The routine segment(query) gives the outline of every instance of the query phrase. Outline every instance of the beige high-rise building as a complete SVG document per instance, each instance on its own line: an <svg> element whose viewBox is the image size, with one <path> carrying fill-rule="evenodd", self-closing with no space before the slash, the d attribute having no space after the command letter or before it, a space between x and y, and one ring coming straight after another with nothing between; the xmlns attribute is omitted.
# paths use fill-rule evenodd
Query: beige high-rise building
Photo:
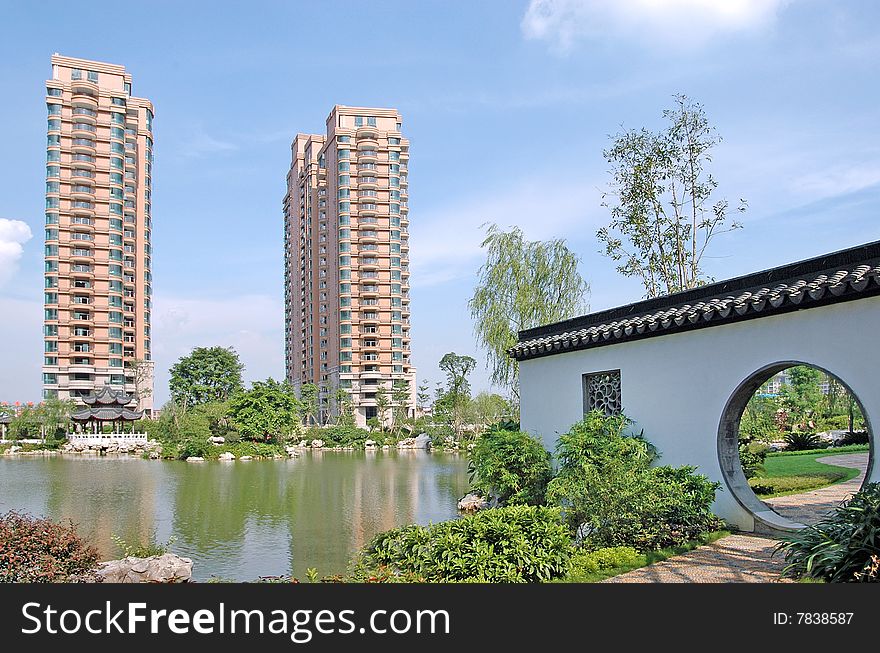
<svg viewBox="0 0 880 653"><path fill-rule="evenodd" d="M401 115L394 109L336 106L327 119L326 135L297 134L292 144L292 161L283 204L285 245L286 377L296 388L311 382L320 388L320 420L325 421L339 412L339 390L345 390L358 426L375 416L386 423L392 418L392 405L411 415L415 406L415 370L410 361L410 336L408 178L409 141L401 136ZM389 407L380 415L383 403Z"/></svg>
<svg viewBox="0 0 880 653"><path fill-rule="evenodd" d="M151 358L151 201L153 105L149 100L132 96L132 79L123 66L53 55L51 79L47 80L48 131L46 201L43 396L77 399L106 384L138 395L140 409L152 410L153 364Z"/></svg>

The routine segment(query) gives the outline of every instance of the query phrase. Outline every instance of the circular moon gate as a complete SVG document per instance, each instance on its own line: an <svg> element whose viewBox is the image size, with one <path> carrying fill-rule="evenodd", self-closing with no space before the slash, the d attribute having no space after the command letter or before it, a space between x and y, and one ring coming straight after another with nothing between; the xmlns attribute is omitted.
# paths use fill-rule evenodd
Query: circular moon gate
<svg viewBox="0 0 880 653"><path fill-rule="evenodd" d="M741 419L747 404L761 386L779 372L792 367L801 366L808 366L834 377L857 402L864 418L869 435L873 435L870 417L858 397L847 384L833 373L817 365L803 361L781 361L766 366L754 372L736 388L726 403L719 426L717 445L718 457L723 477L728 489L740 505L755 517L755 531L775 535L794 532L806 526L783 517L764 504L755 494L749 485L742 468L739 453L739 435ZM873 437L870 437L868 469L865 478L870 478L874 459Z"/></svg>

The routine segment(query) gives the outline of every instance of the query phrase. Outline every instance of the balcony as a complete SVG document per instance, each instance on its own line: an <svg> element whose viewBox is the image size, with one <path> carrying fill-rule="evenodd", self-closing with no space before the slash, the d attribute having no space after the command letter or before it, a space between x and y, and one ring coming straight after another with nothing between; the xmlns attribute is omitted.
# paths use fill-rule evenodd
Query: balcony
<svg viewBox="0 0 880 653"><path fill-rule="evenodd" d="M379 144L375 137L366 137L360 138L357 143L357 150L378 150Z"/></svg>
<svg viewBox="0 0 880 653"><path fill-rule="evenodd" d="M368 177L376 177L377 165L376 163L365 162L363 163L358 163L357 167L358 171L358 176L361 177L367 176Z"/></svg>
<svg viewBox="0 0 880 653"><path fill-rule="evenodd" d="M357 128L355 135L356 139L370 139L374 140L378 138L378 130L376 126L369 125L365 125Z"/></svg>
<svg viewBox="0 0 880 653"><path fill-rule="evenodd" d="M358 154L358 162L366 162L377 161L378 157L378 150L372 149L368 149L364 150L359 150L357 154Z"/></svg>

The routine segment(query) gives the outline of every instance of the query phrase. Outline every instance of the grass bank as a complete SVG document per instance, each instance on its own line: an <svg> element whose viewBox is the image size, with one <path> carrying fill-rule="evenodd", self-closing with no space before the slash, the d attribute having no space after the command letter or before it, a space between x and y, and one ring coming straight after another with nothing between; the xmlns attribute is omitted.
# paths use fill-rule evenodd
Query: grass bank
<svg viewBox="0 0 880 653"><path fill-rule="evenodd" d="M800 452L781 452L768 455L764 463L763 470L755 477L749 480L752 489L761 497L769 498L805 492L849 480L858 476L860 470L820 462L816 459L868 450L866 445L855 445L853 449L845 448L823 449Z"/></svg>

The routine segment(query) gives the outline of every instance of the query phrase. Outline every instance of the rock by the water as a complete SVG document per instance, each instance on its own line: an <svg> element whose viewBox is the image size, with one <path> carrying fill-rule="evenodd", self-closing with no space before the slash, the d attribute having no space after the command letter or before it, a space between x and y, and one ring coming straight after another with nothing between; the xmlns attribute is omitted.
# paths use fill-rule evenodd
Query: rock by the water
<svg viewBox="0 0 880 653"><path fill-rule="evenodd" d="M317 439L313 439L311 442L311 447L314 448L323 448L325 444L323 440Z"/></svg>
<svg viewBox="0 0 880 653"><path fill-rule="evenodd" d="M488 502L482 497L473 493L469 493L459 500L458 505L458 509L462 511L476 511L484 509L488 507Z"/></svg>
<svg viewBox="0 0 880 653"><path fill-rule="evenodd" d="M231 461L236 459L236 456L230 452L222 452L218 457L219 460L227 461Z"/></svg>
<svg viewBox="0 0 880 653"><path fill-rule="evenodd" d="M191 559L182 557L171 553L166 553L160 556L154 556L146 558L127 557L123 559L100 563L95 573L100 582L111 583L183 583L191 580L193 563Z"/></svg>
<svg viewBox="0 0 880 653"><path fill-rule="evenodd" d="M364 444L365 448L375 448L377 445L376 441L375 441L371 439L367 439L369 440L365 440Z"/></svg>
<svg viewBox="0 0 880 653"><path fill-rule="evenodd" d="M221 445L225 443L225 438L221 436L213 436L209 438L209 440L213 445L217 446Z"/></svg>
<svg viewBox="0 0 880 653"><path fill-rule="evenodd" d="M244 456L240 456L239 459L241 461L248 461L253 459L253 457L248 455L242 455Z"/></svg>
<svg viewBox="0 0 880 653"><path fill-rule="evenodd" d="M296 447L292 446L287 446L289 447L285 447L285 451L290 458L294 458L299 456L300 455Z"/></svg>
<svg viewBox="0 0 880 653"><path fill-rule="evenodd" d="M398 449L427 449L431 448L431 438L427 434L423 433L418 436L413 438L406 438L399 441L397 445Z"/></svg>
<svg viewBox="0 0 880 653"><path fill-rule="evenodd" d="M307 440L301 440L298 446L304 448L308 446L308 444Z"/></svg>
<svg viewBox="0 0 880 653"><path fill-rule="evenodd" d="M203 457L195 456L191 456L186 458L186 462L204 462L205 459Z"/></svg>

